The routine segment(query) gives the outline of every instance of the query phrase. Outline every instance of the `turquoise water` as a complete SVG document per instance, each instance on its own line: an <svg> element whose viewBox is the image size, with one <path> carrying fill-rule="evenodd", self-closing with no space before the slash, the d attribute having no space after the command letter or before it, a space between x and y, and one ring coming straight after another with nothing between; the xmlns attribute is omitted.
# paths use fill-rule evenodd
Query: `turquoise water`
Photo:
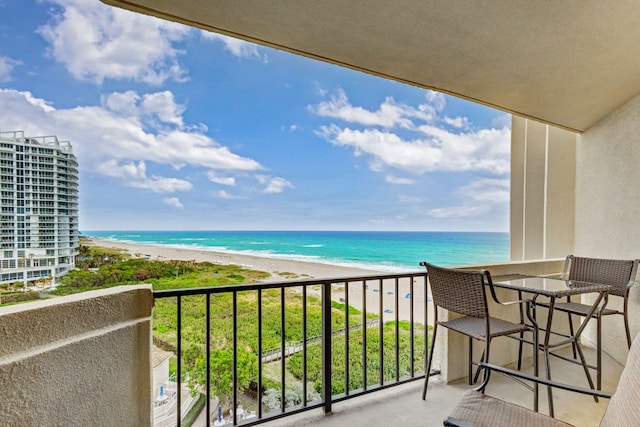
<svg viewBox="0 0 640 427"><path fill-rule="evenodd" d="M180 248L215 251L284 259L314 262L384 271L414 271L420 269L419 262L428 261L436 264L453 266L457 265L509 262L509 234L492 232L371 232L349 231L82 231L83 236L100 238L131 243L162 245Z"/></svg>

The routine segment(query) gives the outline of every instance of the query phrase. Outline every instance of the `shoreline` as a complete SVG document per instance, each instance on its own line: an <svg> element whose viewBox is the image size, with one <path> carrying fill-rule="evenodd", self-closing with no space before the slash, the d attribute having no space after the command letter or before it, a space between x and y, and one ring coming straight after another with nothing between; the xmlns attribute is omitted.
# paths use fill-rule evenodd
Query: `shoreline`
<svg viewBox="0 0 640 427"><path fill-rule="evenodd" d="M386 274L386 272L312 262L230 253L195 249L177 248L166 246L123 242L91 237L83 238L83 244L87 246L97 246L123 250L135 257L147 257L154 260L194 260L198 262L209 262L226 265L231 264L250 269L264 271L271 275L270 280L282 280L287 278L279 273L290 273L311 278L322 279L338 277L374 275Z"/></svg>
<svg viewBox="0 0 640 427"><path fill-rule="evenodd" d="M257 256L192 249L175 248L166 246L129 243L90 237L85 237L82 243L87 246L97 246L122 250L135 257L146 258L154 260L194 260L198 262L208 262L225 265L233 264L244 268L267 272L272 276L264 282L316 279L344 279L352 277L383 276L392 273L304 261L261 257ZM425 300L425 287L415 279L413 288L415 304L413 308L407 296L412 288L409 278L398 280L398 294L403 296L398 298L398 313L394 312L396 299L395 294L396 279L370 280L360 286L349 286L349 305L361 310L366 303L366 312L378 314L380 297L384 308L383 321L399 320L424 319L424 305L416 302ZM345 286L333 285L331 295L333 301L345 302ZM432 310L428 310L432 324ZM299 277L292 278L293 274Z"/></svg>

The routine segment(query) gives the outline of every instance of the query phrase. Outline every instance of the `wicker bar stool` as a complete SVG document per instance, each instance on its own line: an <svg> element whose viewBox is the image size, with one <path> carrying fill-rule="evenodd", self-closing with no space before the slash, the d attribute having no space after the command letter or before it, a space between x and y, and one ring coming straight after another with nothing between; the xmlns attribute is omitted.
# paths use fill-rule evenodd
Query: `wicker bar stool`
<svg viewBox="0 0 640 427"><path fill-rule="evenodd" d="M628 304L629 292L635 281L639 260L622 260L579 257L570 255L566 257L563 275L564 280L570 280L605 284L613 286L607 295L621 297L623 301L623 307L621 311L606 307L606 300L601 308L594 313L592 317L596 318L597 326L596 349L597 357L596 366L587 366L596 370L596 388L601 391L602 361L602 316L618 314L623 316L627 343L629 348L631 347L631 338L628 317ZM556 303L554 309L562 312L566 312L568 316L570 334L574 335L572 315L587 317L590 310L590 305L573 302L567 296L567 302ZM573 357L577 362L576 347L579 343L573 342ZM562 333L552 332L557 335L563 335Z"/></svg>
<svg viewBox="0 0 640 427"><path fill-rule="evenodd" d="M502 303L498 300L494 290L490 272L483 270L462 270L439 267L422 261L421 265L426 267L433 303L435 307L433 336L427 362L425 381L421 398L425 401L427 391L438 327L441 326L460 333L467 336L469 340L469 358L468 362L469 376L469 384L472 385L473 369L473 340L485 341L485 348L480 360L487 362L489 358L491 340L496 337L522 333L531 329L525 324L522 314L525 310L528 314L530 300L520 300ZM486 292L487 287L495 303L503 305L521 304L520 323L511 322L489 316ZM438 321L438 307L464 316L456 319L445 321ZM475 377L476 382L480 371L479 367Z"/></svg>

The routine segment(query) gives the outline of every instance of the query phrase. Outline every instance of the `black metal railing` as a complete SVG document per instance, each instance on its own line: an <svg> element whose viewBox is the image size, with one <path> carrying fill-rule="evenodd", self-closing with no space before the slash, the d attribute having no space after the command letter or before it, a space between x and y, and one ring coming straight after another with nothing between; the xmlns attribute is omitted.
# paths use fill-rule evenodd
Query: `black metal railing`
<svg viewBox="0 0 640 427"><path fill-rule="evenodd" d="M212 330L212 315L218 326L223 319L224 326L217 329L230 327L230 338L218 339L226 342L224 348L231 351L231 395L227 399L229 410L225 410L225 421L231 425L254 425L317 408L329 414L334 403L423 378L428 337L428 322L426 272L327 279L319 279L153 291L157 310L159 304L175 304L175 346L177 391L176 420L178 427L185 415L181 407L184 397L182 385L189 382L191 387L204 395L207 427L217 420L215 409L210 407L213 394L211 379L223 373L212 358L212 350L220 351L220 343L212 344L212 334L222 333ZM204 333L204 349L190 344L187 352L201 351L204 358L204 384L194 384L193 361L186 362L183 335L185 320L193 329L193 322L201 322ZM240 384L239 370L244 368L238 354L250 346L257 359L256 375L251 380L252 398L242 397L254 403L256 411L239 413L239 397L248 388ZM300 403L287 406L287 386L292 374L287 371L288 359L295 356L299 358L296 382L302 386ZM268 410L263 403L267 381L271 386L279 381L280 408ZM183 311L185 304L191 305L195 298L206 306L203 319L188 318ZM274 361L280 362L279 379L265 378L265 367ZM224 305L231 304L227 309L212 314L212 298L225 298ZM309 381L322 390L319 396L309 398ZM246 331L248 323L255 332L255 341L247 345ZM320 374L308 372L317 366L318 345L321 353ZM243 348L239 349L239 324L243 325ZM266 338L272 344L279 333L279 345L264 348ZM278 307L279 323L274 318L274 306ZM295 317L299 306L301 317ZM186 378L186 372L191 373L191 379ZM296 314L287 312L294 307ZM322 317L318 321L318 308Z"/></svg>

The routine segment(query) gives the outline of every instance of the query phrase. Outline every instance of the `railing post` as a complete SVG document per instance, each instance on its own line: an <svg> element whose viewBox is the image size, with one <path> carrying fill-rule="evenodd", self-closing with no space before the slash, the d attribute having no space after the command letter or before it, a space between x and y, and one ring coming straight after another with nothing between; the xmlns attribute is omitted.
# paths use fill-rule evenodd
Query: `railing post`
<svg viewBox="0 0 640 427"><path fill-rule="evenodd" d="M331 283L327 282L323 284L322 301L322 329L323 333L322 348L322 380L323 384L322 397L324 403L323 407L323 411L325 415L331 414L332 408L332 388L331 384L332 370L331 345L332 347L331 300Z"/></svg>
<svg viewBox="0 0 640 427"><path fill-rule="evenodd" d="M181 312L182 308L182 299L179 295L177 298L176 316L177 320L176 330L177 348L176 347L177 365L176 379L177 387L177 408L176 415L177 419L176 424L179 427L181 423L182 416L181 412L182 398L182 385L181 381L182 369L182 345L181 347L182 339L182 334L181 330L182 324L182 316Z"/></svg>

